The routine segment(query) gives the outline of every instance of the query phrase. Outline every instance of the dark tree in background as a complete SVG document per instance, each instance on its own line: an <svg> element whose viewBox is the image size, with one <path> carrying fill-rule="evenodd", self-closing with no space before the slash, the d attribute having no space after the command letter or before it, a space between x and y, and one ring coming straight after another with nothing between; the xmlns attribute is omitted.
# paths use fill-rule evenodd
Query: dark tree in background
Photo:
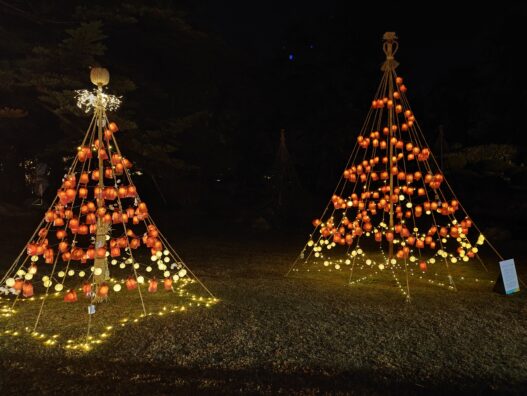
<svg viewBox="0 0 527 396"><path fill-rule="evenodd" d="M436 155L442 149L445 172L472 213L489 225L500 224L513 229L519 218L527 221L527 208L523 198L527 181L524 127L520 116L526 111L527 86L522 75L523 22L527 16L527 6L520 4L488 8L457 5L455 9L439 5L434 10L390 4L359 5L352 2L326 1L250 2L236 1L94 1L88 5L67 1L0 1L0 109L0 125L2 154L0 176L8 181L0 199L16 201L28 196L18 163L31 157L47 162L57 183L65 167L62 158L72 153L88 120L74 105L73 90L89 87L88 66L100 64L111 69L110 92L124 97L123 106L112 118L120 124L123 148L145 175L135 178L154 206L169 202L183 213L251 224L252 219L277 212L268 207L280 130L286 129L288 149L310 208L305 218L316 217L327 200L353 146L380 75L382 32L395 30L400 37L399 72L406 80L416 115ZM493 213L492 200L509 199L510 214ZM51 185L47 193L52 194L57 185Z"/></svg>
<svg viewBox="0 0 527 396"><path fill-rule="evenodd" d="M75 5L69 1L47 2L18 2L0 3L3 12L0 22L3 34L1 45L4 56L0 65L1 107L23 110L25 116L2 122L3 152L15 147L17 151L10 164L32 156L50 163L58 180L63 169L60 158L72 155L88 120L75 105L74 90L89 88L89 66L103 65L111 70L110 92L124 96L123 107L111 118L118 122L125 137L121 139L126 150L149 177L144 182L163 200L174 198L176 181L188 192L198 190L203 170L218 172L231 165L224 154L229 134L238 122L235 106L224 100L222 69L230 64L219 40L195 29L185 22L182 11L173 5L109 2L92 2L89 7ZM189 176L198 181L188 185Z"/></svg>

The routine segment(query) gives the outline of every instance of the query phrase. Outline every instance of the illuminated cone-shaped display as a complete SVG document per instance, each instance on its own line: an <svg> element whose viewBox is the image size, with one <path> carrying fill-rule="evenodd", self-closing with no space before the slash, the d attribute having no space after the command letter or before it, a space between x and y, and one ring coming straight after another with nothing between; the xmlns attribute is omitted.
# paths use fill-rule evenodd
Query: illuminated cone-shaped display
<svg viewBox="0 0 527 396"><path fill-rule="evenodd" d="M135 293L136 302L143 316L148 314L148 305L144 297L146 290L157 291L157 277L165 280L165 285L174 283L175 289L193 283L199 284L205 292L207 305L215 300L211 293L188 268L158 228L151 216L147 203L142 200L132 179L133 164L120 150L116 136L121 133L118 125L107 118L107 112L116 109L120 103L120 99L103 91L103 86L109 82L109 74L106 69L96 68L90 75L97 88L93 91L78 91L77 104L88 113L93 113L89 127L75 154L72 164L62 179L54 200L23 250L0 280L0 286L14 298L15 302L35 300L40 304L35 320L30 329L36 332L50 296L58 296L66 309L82 303L90 305L90 316L96 312L94 303L112 304L112 293ZM78 299L77 290L84 298Z"/></svg>
<svg viewBox="0 0 527 396"><path fill-rule="evenodd" d="M383 49L386 55L381 82L372 101L364 124L356 139L356 144L327 207L322 216L313 221L314 230L304 248L288 273L305 268L309 270L315 268L350 272L350 283L354 283L353 274L360 270L368 270L370 275L382 271L392 271L396 281L408 299L410 294L408 277L421 278L432 269L442 266L446 279L445 283L435 282L453 289L457 287L451 274L452 267L477 257L479 246L487 242L456 197L429 148L407 97L407 87L403 78L396 73L398 62L393 59L398 47L396 34L388 32L384 37ZM364 250L371 251L380 248L379 253L370 255ZM398 281L401 271L406 280Z"/></svg>

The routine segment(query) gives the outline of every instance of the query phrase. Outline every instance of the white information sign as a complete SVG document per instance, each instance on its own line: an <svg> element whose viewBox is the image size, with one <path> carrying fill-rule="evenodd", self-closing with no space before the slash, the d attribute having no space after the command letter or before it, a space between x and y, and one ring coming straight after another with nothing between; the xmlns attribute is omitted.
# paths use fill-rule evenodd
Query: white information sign
<svg viewBox="0 0 527 396"><path fill-rule="evenodd" d="M500 267L503 283L505 294L511 294L520 291L518 279L515 267L514 259L507 259L509 260L500 261Z"/></svg>

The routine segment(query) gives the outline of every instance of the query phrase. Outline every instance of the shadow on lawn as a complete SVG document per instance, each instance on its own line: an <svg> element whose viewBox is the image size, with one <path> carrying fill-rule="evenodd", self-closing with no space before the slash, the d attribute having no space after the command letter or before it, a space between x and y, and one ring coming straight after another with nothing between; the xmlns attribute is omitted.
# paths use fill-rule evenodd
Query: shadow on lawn
<svg viewBox="0 0 527 396"><path fill-rule="evenodd" d="M1 365L0 390L2 394L13 394L23 392L27 394L83 394L112 391L117 394L231 394L235 393L252 394L258 393L313 394L318 393L376 395L410 395L421 394L432 395L455 394L496 394L488 379L466 380L461 383L411 383L399 382L378 372L359 370L351 372L343 372L337 375L317 373L279 373L269 370L198 369L175 367L166 364L146 363L127 363L89 358L73 359L65 359L61 361L27 361L27 365L16 362L21 357L17 355L4 354ZM500 387L500 394L522 394L527 388L526 383L511 384L506 390Z"/></svg>

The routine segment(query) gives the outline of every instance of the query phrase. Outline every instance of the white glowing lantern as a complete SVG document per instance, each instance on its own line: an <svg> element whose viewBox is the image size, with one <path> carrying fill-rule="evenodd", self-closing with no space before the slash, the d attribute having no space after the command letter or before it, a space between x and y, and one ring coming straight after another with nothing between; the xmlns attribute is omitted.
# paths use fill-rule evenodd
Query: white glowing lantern
<svg viewBox="0 0 527 396"><path fill-rule="evenodd" d="M335 264L335 269L338 270L342 267L338 264Z"/></svg>
<svg viewBox="0 0 527 396"><path fill-rule="evenodd" d="M37 271L37 267L35 266L31 266L28 271L29 273L34 275L34 273L35 275Z"/></svg>
<svg viewBox="0 0 527 396"><path fill-rule="evenodd" d="M52 285L52 281L48 279L49 280L45 280L44 279L43 284L46 288L48 288Z"/></svg>
<svg viewBox="0 0 527 396"><path fill-rule="evenodd" d="M378 267L380 270L384 270L385 267L384 264L383 265L382 263L378 265Z"/></svg>
<svg viewBox="0 0 527 396"><path fill-rule="evenodd" d="M122 288L123 287L119 284L115 284L113 287L113 289L115 292L119 292Z"/></svg>
<svg viewBox="0 0 527 396"><path fill-rule="evenodd" d="M170 271L164 271L163 275L165 278L169 278L170 276Z"/></svg>
<svg viewBox="0 0 527 396"><path fill-rule="evenodd" d="M151 257L151 261L157 261L157 256L156 255L152 255Z"/></svg>
<svg viewBox="0 0 527 396"><path fill-rule="evenodd" d="M102 268L95 268L94 270L94 274L97 276L102 274L103 271Z"/></svg>
<svg viewBox="0 0 527 396"><path fill-rule="evenodd" d="M159 258L163 256L161 255L163 255L161 251L157 251L156 253L156 257Z"/></svg>
<svg viewBox="0 0 527 396"><path fill-rule="evenodd" d="M65 272L63 271L59 271L57 275L58 277L63 278L65 276Z"/></svg>
<svg viewBox="0 0 527 396"><path fill-rule="evenodd" d="M116 265L117 264L117 260L115 259L114 258L111 262L112 265Z"/></svg>
<svg viewBox="0 0 527 396"><path fill-rule="evenodd" d="M144 281L144 277L140 275L140 276L137 277L137 282L141 284L143 284L145 280Z"/></svg>
<svg viewBox="0 0 527 396"><path fill-rule="evenodd" d="M82 278L83 277L85 276L85 272L84 271L80 271L78 275L78 276Z"/></svg>
<svg viewBox="0 0 527 396"><path fill-rule="evenodd" d="M69 270L68 272L68 276L73 276L75 273L75 271L73 270Z"/></svg>
<svg viewBox="0 0 527 396"><path fill-rule="evenodd" d="M119 266L120 269L123 269L127 266L126 265L125 263L121 263Z"/></svg>
<svg viewBox="0 0 527 396"><path fill-rule="evenodd" d="M54 286L55 291L59 292L63 290L63 285L59 283Z"/></svg>
<svg viewBox="0 0 527 396"><path fill-rule="evenodd" d="M151 272L152 271L152 267L151 266L147 266L146 269L147 272Z"/></svg>
<svg viewBox="0 0 527 396"><path fill-rule="evenodd" d="M346 265L350 265L351 264L351 260L350 259L346 259L345 262Z"/></svg>
<svg viewBox="0 0 527 396"><path fill-rule="evenodd" d="M33 274L32 273L28 273L24 276L25 280L29 280L28 281L32 279L33 278Z"/></svg>
<svg viewBox="0 0 527 396"><path fill-rule="evenodd" d="M186 276L187 272L187 270L183 268L184 269L179 270L178 274L180 278L182 278Z"/></svg>
<svg viewBox="0 0 527 396"><path fill-rule="evenodd" d="M177 282L179 279L179 277L176 273L172 278L174 282Z"/></svg>
<svg viewBox="0 0 527 396"><path fill-rule="evenodd" d="M164 255L167 256L169 255L169 252L166 248L163 252Z"/></svg>
<svg viewBox="0 0 527 396"><path fill-rule="evenodd" d="M324 261L323 265L326 267L330 266L329 265L329 261L325 260L327 261Z"/></svg>
<svg viewBox="0 0 527 396"><path fill-rule="evenodd" d="M168 257L166 257L162 260L166 263L169 263L170 262L170 258Z"/></svg>
<svg viewBox="0 0 527 396"><path fill-rule="evenodd" d="M17 271L17 275L22 277L23 276L24 276L26 272L22 269L20 269Z"/></svg>
<svg viewBox="0 0 527 396"><path fill-rule="evenodd" d="M15 279L13 278L8 278L6 281L6 285L9 287L13 287L15 284Z"/></svg>
<svg viewBox="0 0 527 396"><path fill-rule="evenodd" d="M139 263L135 263L133 266L133 268L137 270L137 269L141 268L140 267Z"/></svg>
<svg viewBox="0 0 527 396"><path fill-rule="evenodd" d="M367 259L366 262L366 263L369 267L372 263L372 260L371 259Z"/></svg>

